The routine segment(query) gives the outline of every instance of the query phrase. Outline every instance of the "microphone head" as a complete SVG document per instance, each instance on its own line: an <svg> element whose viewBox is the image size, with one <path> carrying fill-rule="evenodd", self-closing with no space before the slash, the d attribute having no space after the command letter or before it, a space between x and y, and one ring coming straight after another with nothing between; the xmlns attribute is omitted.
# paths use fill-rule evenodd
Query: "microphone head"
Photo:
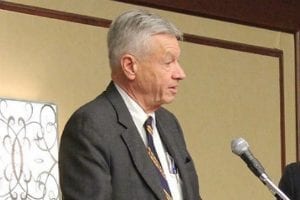
<svg viewBox="0 0 300 200"><path fill-rule="evenodd" d="M239 156L243 154L244 152L248 151L249 145L243 138L238 138L231 141L231 148L232 152Z"/></svg>

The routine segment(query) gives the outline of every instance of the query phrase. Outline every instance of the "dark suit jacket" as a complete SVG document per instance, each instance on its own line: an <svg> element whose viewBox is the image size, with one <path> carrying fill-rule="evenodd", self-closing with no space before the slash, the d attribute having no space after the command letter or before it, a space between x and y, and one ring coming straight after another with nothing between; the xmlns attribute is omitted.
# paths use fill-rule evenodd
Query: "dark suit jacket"
<svg viewBox="0 0 300 200"><path fill-rule="evenodd" d="M70 200L163 200L164 196L161 187L159 178L151 161L148 155L144 144L125 104L113 83L110 84L105 92L104 92L94 100L83 106L74 113L66 125L60 142L59 161L60 182L63 199ZM186 148L182 131L178 122L172 114L163 108L159 108L156 112L157 127L164 143L170 155L174 158L180 173L183 184L183 195L185 200L200 200L199 192L198 179L193 162Z"/></svg>
<svg viewBox="0 0 300 200"><path fill-rule="evenodd" d="M279 183L279 188L292 200L300 200L300 163L291 163L285 167L284 172Z"/></svg>

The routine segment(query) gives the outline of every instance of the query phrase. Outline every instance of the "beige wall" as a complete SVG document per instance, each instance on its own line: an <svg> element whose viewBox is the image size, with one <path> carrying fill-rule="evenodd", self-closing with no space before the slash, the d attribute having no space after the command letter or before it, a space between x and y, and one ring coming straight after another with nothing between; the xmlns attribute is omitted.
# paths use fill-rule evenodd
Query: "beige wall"
<svg viewBox="0 0 300 200"><path fill-rule="evenodd" d="M279 59L274 57L190 43L181 42L182 52L181 62L188 76L182 83L179 95L175 102L167 107L177 115L185 132L188 146L193 157L199 174L202 196L206 199L229 199L233 200L248 199L273 199L272 195L251 173L238 157L232 154L230 148L230 143L233 138L242 137L248 141L252 151L265 167L275 184L279 181L281 171L280 138ZM87 101L98 95L106 86L110 79L106 47L106 35L107 29L103 28L0 10L0 97L48 102L55 103L58 107L58 129L60 134L68 118L74 110ZM293 36L289 34L196 17L153 9L149 9L169 19L179 26L183 32L213 38L270 48L275 48L284 51L284 82L286 154L287 162L293 162L296 158L295 139L295 116L294 55ZM106 0L100 1L39 1L27 0L26 4L102 18L112 19L123 11L136 6ZM20 0L14 2L25 3Z"/></svg>

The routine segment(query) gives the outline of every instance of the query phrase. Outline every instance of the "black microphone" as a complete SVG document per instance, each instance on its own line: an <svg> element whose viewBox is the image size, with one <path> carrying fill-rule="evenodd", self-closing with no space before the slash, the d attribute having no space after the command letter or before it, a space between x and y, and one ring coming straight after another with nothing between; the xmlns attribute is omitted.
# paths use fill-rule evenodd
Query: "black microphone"
<svg viewBox="0 0 300 200"><path fill-rule="evenodd" d="M254 157L249 148L249 144L242 138L238 138L231 141L231 148L232 152L241 157L247 165L252 172L258 177L262 176L260 175L265 174L265 170L259 161Z"/></svg>

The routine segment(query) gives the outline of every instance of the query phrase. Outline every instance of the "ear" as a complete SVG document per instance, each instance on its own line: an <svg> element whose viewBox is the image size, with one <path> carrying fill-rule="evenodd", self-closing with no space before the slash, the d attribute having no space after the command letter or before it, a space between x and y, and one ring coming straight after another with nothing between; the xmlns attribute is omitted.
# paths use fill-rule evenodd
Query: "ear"
<svg viewBox="0 0 300 200"><path fill-rule="evenodd" d="M122 56L121 60L121 64L123 72L128 79L133 80L135 79L136 75L137 68L136 64L136 60L135 57L129 54L126 54Z"/></svg>

